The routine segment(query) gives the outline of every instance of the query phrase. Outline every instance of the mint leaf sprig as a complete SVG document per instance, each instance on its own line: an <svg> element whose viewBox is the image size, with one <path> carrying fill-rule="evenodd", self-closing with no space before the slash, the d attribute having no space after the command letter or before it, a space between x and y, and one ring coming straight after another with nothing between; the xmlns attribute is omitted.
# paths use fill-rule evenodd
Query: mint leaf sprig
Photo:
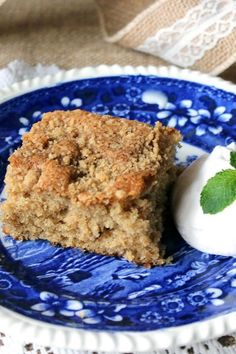
<svg viewBox="0 0 236 354"><path fill-rule="evenodd" d="M230 152L230 164L235 169L229 169L223 170L219 172L214 176L208 180L205 186L203 187L200 198L200 204L203 210L203 214L215 214L223 210L228 206L233 203L236 199L236 152Z"/></svg>
<svg viewBox="0 0 236 354"><path fill-rule="evenodd" d="M230 163L236 170L236 152L231 152L230 155Z"/></svg>

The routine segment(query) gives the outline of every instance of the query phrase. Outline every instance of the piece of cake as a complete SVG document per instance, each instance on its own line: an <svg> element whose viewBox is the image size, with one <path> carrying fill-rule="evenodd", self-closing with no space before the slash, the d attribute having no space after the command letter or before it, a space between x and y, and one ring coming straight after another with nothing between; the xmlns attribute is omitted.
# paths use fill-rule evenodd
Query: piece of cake
<svg viewBox="0 0 236 354"><path fill-rule="evenodd" d="M162 216L167 190L175 175L173 164L176 144L180 141L180 133L174 129L158 123L154 127L140 122L108 116L101 116L81 110L57 111L46 113L41 121L33 125L31 131L23 136L23 145L11 155L5 180L6 184L7 198L2 207L3 231L19 240L46 239L55 244L59 244L65 247L74 247L106 255L122 256L139 264L152 265L163 263L163 247L160 242L163 227Z"/></svg>

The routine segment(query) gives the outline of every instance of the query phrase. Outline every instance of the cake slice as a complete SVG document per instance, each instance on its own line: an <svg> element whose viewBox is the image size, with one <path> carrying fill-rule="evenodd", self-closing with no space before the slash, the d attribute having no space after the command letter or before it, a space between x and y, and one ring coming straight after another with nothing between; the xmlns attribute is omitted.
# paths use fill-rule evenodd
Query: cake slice
<svg viewBox="0 0 236 354"><path fill-rule="evenodd" d="M72 111L57 111L46 113L41 121L33 125L31 131L23 136L23 145L10 156L5 180L6 184L7 198L2 207L3 231L19 240L27 240L44 239L64 247L74 247L106 255L122 256L138 264L155 265L163 263L163 247L160 242L163 227L162 216L168 188L175 176L173 165L176 144L180 141L180 133L172 128L163 126L159 121L154 127L136 121L99 115L80 110Z"/></svg>

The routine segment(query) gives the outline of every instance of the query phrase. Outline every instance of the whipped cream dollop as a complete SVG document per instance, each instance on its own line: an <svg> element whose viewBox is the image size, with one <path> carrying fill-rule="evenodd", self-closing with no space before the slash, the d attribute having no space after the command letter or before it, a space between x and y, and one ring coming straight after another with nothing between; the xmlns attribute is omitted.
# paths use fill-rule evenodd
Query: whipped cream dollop
<svg viewBox="0 0 236 354"><path fill-rule="evenodd" d="M173 214L177 229L186 242L198 250L212 254L228 256L236 256L236 201L220 212L213 214L204 214L200 202L200 196L203 188L209 179L222 170L233 168L230 163L230 155L231 151L236 151L236 144L232 143L226 147L220 146L215 147L212 153L203 155L186 168L178 178L174 187L172 197L172 206Z"/></svg>

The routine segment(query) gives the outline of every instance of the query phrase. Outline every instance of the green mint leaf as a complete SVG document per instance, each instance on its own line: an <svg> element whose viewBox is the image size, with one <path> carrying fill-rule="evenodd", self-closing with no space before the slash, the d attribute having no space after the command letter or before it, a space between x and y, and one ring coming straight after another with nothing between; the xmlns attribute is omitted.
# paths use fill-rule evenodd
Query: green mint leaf
<svg viewBox="0 0 236 354"><path fill-rule="evenodd" d="M217 173L217 174L208 180L201 193L200 202L202 209L205 214L215 214L221 211L231 204L236 200L236 170L231 169L227 169Z"/></svg>
<svg viewBox="0 0 236 354"><path fill-rule="evenodd" d="M233 150L230 154L230 163L235 169L236 167L236 152L234 151Z"/></svg>

